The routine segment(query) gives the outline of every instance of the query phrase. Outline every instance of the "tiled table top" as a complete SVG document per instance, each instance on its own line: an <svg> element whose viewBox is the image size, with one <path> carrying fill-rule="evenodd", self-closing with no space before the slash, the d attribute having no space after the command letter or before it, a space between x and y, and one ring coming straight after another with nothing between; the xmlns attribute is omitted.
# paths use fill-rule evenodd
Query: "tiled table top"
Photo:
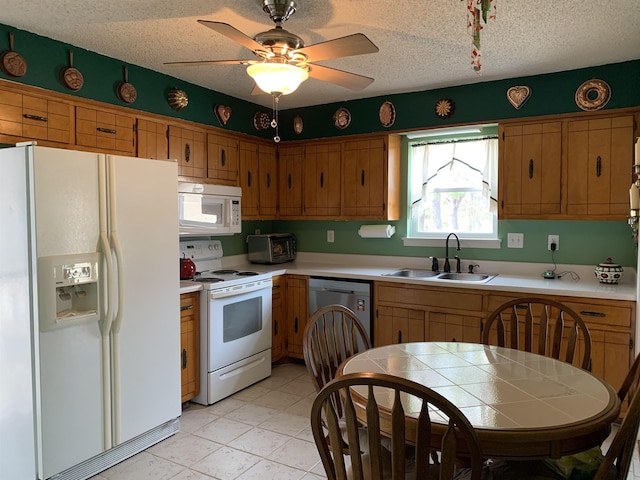
<svg viewBox="0 0 640 480"><path fill-rule="evenodd" d="M487 443L496 442L495 447L506 442L532 442L531 456L538 448L549 449L550 454L557 456L602 440L619 413L619 404L616 393L610 386L588 372L561 361L538 355L506 348L468 343L425 342L393 345L371 349L349 359L342 367L342 373L379 372L404 377L430 387L450 400L464 413ZM378 391L375 396L381 406L391 406L392 398L387 392ZM408 403L405 410L408 416L419 411L419 406ZM576 440L567 442L573 436ZM544 452L539 455L551 456Z"/></svg>

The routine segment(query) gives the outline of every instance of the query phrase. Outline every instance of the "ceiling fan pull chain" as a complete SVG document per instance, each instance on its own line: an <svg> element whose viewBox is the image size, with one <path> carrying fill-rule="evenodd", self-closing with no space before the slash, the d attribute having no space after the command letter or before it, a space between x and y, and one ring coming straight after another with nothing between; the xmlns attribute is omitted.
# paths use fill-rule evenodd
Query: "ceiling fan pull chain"
<svg viewBox="0 0 640 480"><path fill-rule="evenodd" d="M278 111L279 93L272 93L273 101L273 118L271 122L271 126L276 129L275 135L273 139L276 144L280 142L279 130L278 119Z"/></svg>

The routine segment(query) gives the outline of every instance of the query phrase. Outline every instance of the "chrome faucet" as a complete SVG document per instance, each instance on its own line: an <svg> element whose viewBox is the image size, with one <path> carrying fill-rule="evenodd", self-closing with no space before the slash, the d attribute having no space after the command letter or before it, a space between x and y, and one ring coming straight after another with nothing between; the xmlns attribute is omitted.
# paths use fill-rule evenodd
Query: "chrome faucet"
<svg viewBox="0 0 640 480"><path fill-rule="evenodd" d="M451 272L451 269L449 261L449 255L448 244L450 236L454 236L457 242L457 251L461 250L458 236L454 233L450 233L446 238L445 251L445 255L444 272ZM461 273L461 265L459 256L455 255L456 263L456 273Z"/></svg>

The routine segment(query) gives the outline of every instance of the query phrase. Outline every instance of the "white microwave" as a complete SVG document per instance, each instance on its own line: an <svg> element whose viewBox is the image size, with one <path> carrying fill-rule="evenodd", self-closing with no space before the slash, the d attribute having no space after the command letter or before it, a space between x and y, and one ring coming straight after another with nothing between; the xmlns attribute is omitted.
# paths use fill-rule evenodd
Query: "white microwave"
<svg viewBox="0 0 640 480"><path fill-rule="evenodd" d="M206 236L229 235L241 232L241 188L237 187L183 182L178 182L179 212L179 232L181 236Z"/></svg>

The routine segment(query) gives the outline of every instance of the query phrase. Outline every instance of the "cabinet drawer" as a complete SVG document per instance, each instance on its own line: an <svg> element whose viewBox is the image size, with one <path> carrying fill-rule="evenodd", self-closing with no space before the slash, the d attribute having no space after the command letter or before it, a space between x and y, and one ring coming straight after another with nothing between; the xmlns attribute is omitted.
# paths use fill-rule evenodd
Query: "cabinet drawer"
<svg viewBox="0 0 640 480"><path fill-rule="evenodd" d="M577 312L586 323L590 326L594 324L618 326L629 328L631 325L631 308L618 306L599 304L591 304L568 302L564 301L564 303Z"/></svg>
<svg viewBox="0 0 640 480"><path fill-rule="evenodd" d="M180 297L180 316L181 322L188 321L195 319L197 308L198 294L182 294Z"/></svg>
<svg viewBox="0 0 640 480"><path fill-rule="evenodd" d="M417 286L410 284L386 284L379 286L377 293L377 301L384 303L397 303L419 307L427 305L431 308L433 307L457 310L470 311L481 313L483 304L483 295L480 293L474 293L464 290L452 288L442 289Z"/></svg>

